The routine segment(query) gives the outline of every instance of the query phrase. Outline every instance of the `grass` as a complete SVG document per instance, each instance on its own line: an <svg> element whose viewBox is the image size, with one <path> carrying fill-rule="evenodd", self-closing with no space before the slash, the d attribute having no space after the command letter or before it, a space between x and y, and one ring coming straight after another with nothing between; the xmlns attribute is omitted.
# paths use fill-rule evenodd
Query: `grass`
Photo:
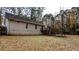
<svg viewBox="0 0 79 59"><path fill-rule="evenodd" d="M67 35L66 37L62 37L50 36L0 36L0 50L3 51L73 51L71 50L78 51L79 49L79 36L77 35Z"/></svg>

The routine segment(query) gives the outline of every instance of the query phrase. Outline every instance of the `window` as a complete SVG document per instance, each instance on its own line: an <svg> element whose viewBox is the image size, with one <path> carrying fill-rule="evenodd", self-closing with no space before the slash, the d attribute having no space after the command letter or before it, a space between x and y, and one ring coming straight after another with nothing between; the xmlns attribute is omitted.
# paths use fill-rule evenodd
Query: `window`
<svg viewBox="0 0 79 59"><path fill-rule="evenodd" d="M6 23L6 19L4 19L4 26Z"/></svg>
<svg viewBox="0 0 79 59"><path fill-rule="evenodd" d="M1 24L1 17L0 19L0 26Z"/></svg>
<svg viewBox="0 0 79 59"><path fill-rule="evenodd" d="M26 23L26 30L28 27L28 23Z"/></svg>
<svg viewBox="0 0 79 59"><path fill-rule="evenodd" d="M43 31L43 27L42 25L42 29Z"/></svg>
<svg viewBox="0 0 79 59"><path fill-rule="evenodd" d="M37 29L37 25L35 25L35 29Z"/></svg>

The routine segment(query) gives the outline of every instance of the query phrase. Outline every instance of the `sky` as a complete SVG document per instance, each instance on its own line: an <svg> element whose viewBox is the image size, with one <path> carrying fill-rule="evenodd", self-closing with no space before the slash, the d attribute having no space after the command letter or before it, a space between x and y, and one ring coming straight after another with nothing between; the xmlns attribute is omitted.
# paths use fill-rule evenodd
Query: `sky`
<svg viewBox="0 0 79 59"><path fill-rule="evenodd" d="M55 14L59 13L60 9L64 9L65 10L66 9L70 9L72 7L79 7L79 0L0 0L0 7L5 7L3 6L8 7L46 7L46 10L44 10L43 15L49 13L51 13L55 15ZM61 7L62 8L60 8L60 7Z"/></svg>
<svg viewBox="0 0 79 59"><path fill-rule="evenodd" d="M65 10L68 9L72 8L73 7L79 7L79 0L58 0L52 1L48 0L51 2L47 2L45 6L46 6L46 9L43 14L50 13L54 14L52 15L58 14L61 9Z"/></svg>
<svg viewBox="0 0 79 59"><path fill-rule="evenodd" d="M54 15L58 14L61 9L64 10L72 8L70 7L63 7L59 6L61 7L45 7L47 8L43 11L43 15L48 14L50 13Z"/></svg>

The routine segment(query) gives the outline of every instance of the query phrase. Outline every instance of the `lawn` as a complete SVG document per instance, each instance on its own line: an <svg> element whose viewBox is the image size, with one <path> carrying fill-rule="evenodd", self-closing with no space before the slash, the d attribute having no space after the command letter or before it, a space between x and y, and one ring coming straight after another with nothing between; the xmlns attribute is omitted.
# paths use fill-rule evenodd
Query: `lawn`
<svg viewBox="0 0 79 59"><path fill-rule="evenodd" d="M1 50L6 51L72 51L70 50L78 51L79 49L79 35L66 35L66 37L62 37L50 36L0 36L0 50L3 51Z"/></svg>

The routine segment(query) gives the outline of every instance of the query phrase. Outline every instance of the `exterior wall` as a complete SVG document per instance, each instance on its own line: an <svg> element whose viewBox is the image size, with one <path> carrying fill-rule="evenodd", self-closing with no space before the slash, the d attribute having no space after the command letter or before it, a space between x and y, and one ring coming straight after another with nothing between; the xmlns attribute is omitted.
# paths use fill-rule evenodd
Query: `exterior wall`
<svg viewBox="0 0 79 59"><path fill-rule="evenodd" d="M42 34L40 30L41 26L37 26L37 29L35 29L35 25L29 24L28 23L28 28L26 28L26 23L17 22L13 21L9 21L9 23L8 32L7 30L8 34L13 34L18 35L16 34L23 35L30 35L34 34L32 35L37 34Z"/></svg>
<svg viewBox="0 0 79 59"><path fill-rule="evenodd" d="M6 19L5 25L7 28L7 30L9 30L9 21L6 17L5 21ZM8 32L9 31L7 31L7 32Z"/></svg>
<svg viewBox="0 0 79 59"><path fill-rule="evenodd" d="M1 11L0 14L0 26L2 22L1 17Z"/></svg>

